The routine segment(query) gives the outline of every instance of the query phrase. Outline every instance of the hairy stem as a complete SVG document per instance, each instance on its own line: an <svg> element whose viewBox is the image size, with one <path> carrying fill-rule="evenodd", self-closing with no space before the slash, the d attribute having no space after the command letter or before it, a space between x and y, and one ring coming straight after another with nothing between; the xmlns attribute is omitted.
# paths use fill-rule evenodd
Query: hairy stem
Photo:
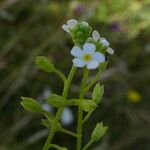
<svg viewBox="0 0 150 150"><path fill-rule="evenodd" d="M77 133L78 137L77 142L77 150L81 150L82 144L82 120L83 112L81 107L79 106L78 114L78 118ZM84 73L81 85L80 95L79 96L79 100L83 99L84 98L86 85L87 80L89 72L87 68L84 68Z"/></svg>
<svg viewBox="0 0 150 150"><path fill-rule="evenodd" d="M63 74L62 72L57 69L54 69L54 73L56 73L63 81L65 84L66 78Z"/></svg>
<svg viewBox="0 0 150 150"><path fill-rule="evenodd" d="M59 108L56 114L56 116L53 122L50 133L49 134L47 139L43 148L43 150L47 150L49 149L49 145L51 142L54 136L56 131L57 131L57 125L60 119L62 113L64 109L65 108ZM65 82L63 91L62 96L65 100L67 97L69 88L74 75L76 70L76 68L77 67L73 66L70 72L66 81Z"/></svg>

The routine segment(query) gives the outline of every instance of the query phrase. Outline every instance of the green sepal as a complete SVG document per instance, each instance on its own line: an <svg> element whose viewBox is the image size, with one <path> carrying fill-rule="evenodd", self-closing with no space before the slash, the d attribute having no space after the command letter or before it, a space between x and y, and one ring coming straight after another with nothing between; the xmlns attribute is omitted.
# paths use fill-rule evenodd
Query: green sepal
<svg viewBox="0 0 150 150"><path fill-rule="evenodd" d="M96 109L97 105L94 101L90 100L79 100L79 106L86 112L88 112Z"/></svg>
<svg viewBox="0 0 150 150"><path fill-rule="evenodd" d="M49 104L55 107L62 107L66 106L66 102L67 103L65 99L60 96L56 94L51 94L48 99L47 102Z"/></svg>
<svg viewBox="0 0 150 150"><path fill-rule="evenodd" d="M93 38L88 38L86 42L93 44L96 46L96 50L104 54L106 52L106 48L105 50L104 48L98 39L96 42Z"/></svg>
<svg viewBox="0 0 150 150"><path fill-rule="evenodd" d="M35 63L38 68L44 71L49 72L53 72L55 69L54 65L45 57L43 56L37 56L35 59Z"/></svg>
<svg viewBox="0 0 150 150"><path fill-rule="evenodd" d="M83 45L90 36L92 29L89 25L85 25L85 24L81 22L82 23L79 23L69 31L71 31L72 38L75 44L78 45Z"/></svg>
<svg viewBox="0 0 150 150"><path fill-rule="evenodd" d="M24 101L20 102L20 103L25 109L30 111L35 112L45 113L45 112L42 108L40 104L35 100L29 97L22 97L20 98Z"/></svg>
<svg viewBox="0 0 150 150"><path fill-rule="evenodd" d="M102 97L104 93L104 85L101 86L98 82L94 88L92 96L92 100L96 102L98 105L101 101Z"/></svg>
<svg viewBox="0 0 150 150"><path fill-rule="evenodd" d="M92 100L86 99L71 99L67 101L67 105L72 106L80 106L83 110L84 111L88 112L93 110L97 108L96 107L99 105L95 104L97 103Z"/></svg>
<svg viewBox="0 0 150 150"><path fill-rule="evenodd" d="M51 129L52 121L54 120L49 121L51 120L46 119L42 119L41 121L42 122L40 123L49 129ZM56 126L55 125L56 131L61 131L62 129L61 124L58 122Z"/></svg>
<svg viewBox="0 0 150 150"><path fill-rule="evenodd" d="M105 133L108 128L108 127L103 125L103 122L99 123L98 122L92 133L91 138L92 141L98 141Z"/></svg>

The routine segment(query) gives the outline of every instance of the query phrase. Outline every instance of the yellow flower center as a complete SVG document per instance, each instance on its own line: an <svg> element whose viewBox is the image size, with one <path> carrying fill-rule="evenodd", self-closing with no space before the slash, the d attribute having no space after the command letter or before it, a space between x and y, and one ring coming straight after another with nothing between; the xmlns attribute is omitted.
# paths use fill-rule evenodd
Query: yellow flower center
<svg viewBox="0 0 150 150"><path fill-rule="evenodd" d="M83 60L86 61L91 61L92 60L92 56L90 54L87 54L83 55Z"/></svg>

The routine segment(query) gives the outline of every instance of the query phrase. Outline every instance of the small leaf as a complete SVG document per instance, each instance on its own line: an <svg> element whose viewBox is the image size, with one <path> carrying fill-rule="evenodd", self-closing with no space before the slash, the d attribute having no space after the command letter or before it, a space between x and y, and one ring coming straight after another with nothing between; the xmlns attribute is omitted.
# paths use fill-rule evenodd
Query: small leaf
<svg viewBox="0 0 150 150"><path fill-rule="evenodd" d="M97 106L97 105L94 101L90 100L81 100L79 101L79 105L84 111L88 112L95 109Z"/></svg>
<svg viewBox="0 0 150 150"><path fill-rule="evenodd" d="M102 97L104 93L104 88L103 84L102 87L99 83L97 84L96 85L94 88L92 96L92 100L94 100L98 105L101 101Z"/></svg>
<svg viewBox="0 0 150 150"><path fill-rule="evenodd" d="M55 68L54 66L46 57L42 56L37 56L35 59L35 63L38 68L44 71L49 72L53 72Z"/></svg>
<svg viewBox="0 0 150 150"><path fill-rule="evenodd" d="M48 99L47 102L49 104L55 107L62 107L66 106L66 102L67 103L65 99L60 96L55 94L51 94Z"/></svg>
<svg viewBox="0 0 150 150"><path fill-rule="evenodd" d="M107 126L103 126L103 125L102 121L101 123L97 123L97 124L92 133L91 138L93 141L98 141L105 133L108 128Z"/></svg>
<svg viewBox="0 0 150 150"><path fill-rule="evenodd" d="M45 112L37 101L29 97L22 97L22 101L23 100L20 104L27 110L34 112L38 112L42 113Z"/></svg>

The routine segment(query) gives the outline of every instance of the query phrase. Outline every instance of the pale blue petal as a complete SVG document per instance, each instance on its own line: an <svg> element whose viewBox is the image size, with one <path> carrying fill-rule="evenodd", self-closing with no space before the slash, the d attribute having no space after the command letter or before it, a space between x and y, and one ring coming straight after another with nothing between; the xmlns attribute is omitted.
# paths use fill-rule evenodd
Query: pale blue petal
<svg viewBox="0 0 150 150"><path fill-rule="evenodd" d="M74 19L71 19L67 21L67 25L71 28L73 28L78 22L78 21Z"/></svg>
<svg viewBox="0 0 150 150"><path fill-rule="evenodd" d="M70 33L69 27L68 26L64 24L63 26L62 24L62 29L68 33Z"/></svg>
<svg viewBox="0 0 150 150"><path fill-rule="evenodd" d="M98 31L94 30L92 33L92 38L96 41L100 39L100 35Z"/></svg>
<svg viewBox="0 0 150 150"><path fill-rule="evenodd" d="M109 46L110 44L105 38L101 38L100 43L104 46Z"/></svg>
<svg viewBox="0 0 150 150"><path fill-rule="evenodd" d="M101 63L105 61L105 57L104 54L103 54L99 52L95 52L93 56L93 60L98 62Z"/></svg>
<svg viewBox="0 0 150 150"><path fill-rule="evenodd" d="M84 53L88 53L92 55L94 54L96 48L94 44L86 43L83 45L83 51Z"/></svg>
<svg viewBox="0 0 150 150"><path fill-rule="evenodd" d="M81 48L77 46L74 46L71 51L71 55L73 55L75 57L81 58L83 56L83 52Z"/></svg>
<svg viewBox="0 0 150 150"><path fill-rule="evenodd" d="M77 58L74 58L73 61L74 66L79 67L79 68L84 67L86 63L81 59Z"/></svg>
<svg viewBox="0 0 150 150"><path fill-rule="evenodd" d="M87 68L90 69L96 69L99 65L100 64L96 61L91 61L87 64Z"/></svg>

